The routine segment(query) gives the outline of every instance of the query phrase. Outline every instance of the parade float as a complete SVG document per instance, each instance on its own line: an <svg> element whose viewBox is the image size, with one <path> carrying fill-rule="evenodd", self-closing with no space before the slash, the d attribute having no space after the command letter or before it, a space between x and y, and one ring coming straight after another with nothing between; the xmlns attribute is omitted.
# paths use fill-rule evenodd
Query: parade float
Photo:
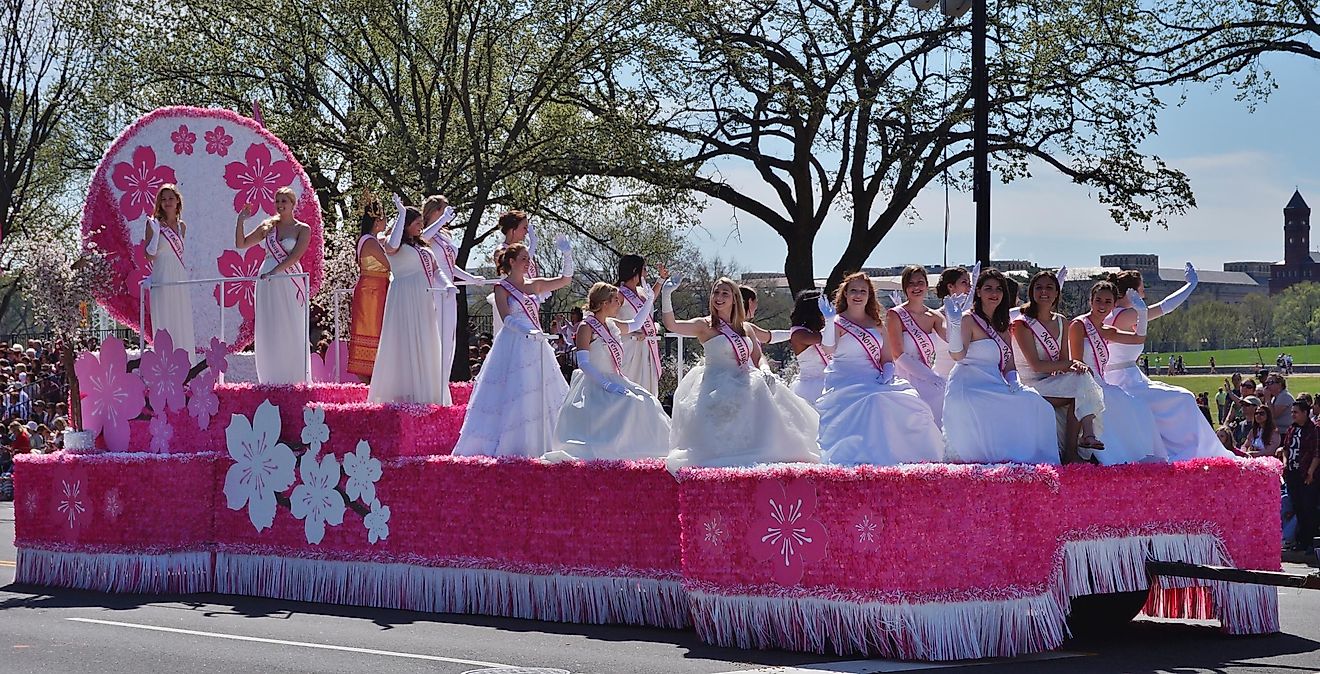
<svg viewBox="0 0 1320 674"><path fill-rule="evenodd" d="M639 625L693 630L706 642L725 646L941 660L1015 655L1056 649L1069 635L1069 617L1091 598L1137 599L1120 620L1135 614L1217 620L1230 635L1278 631L1277 591L1271 586L1147 576L1147 558L1271 571L1279 570L1279 463L1271 459L1214 459L1117 467L935 464L848 468L800 465L667 471L661 461L564 463L451 456L471 388L455 383L451 407L368 404L363 385L329 383L276 387L224 381L234 348L252 333L242 284L232 294L199 288L193 299L237 314L223 333L217 320L213 338L200 369L161 332L134 368L123 344L113 338L78 359L85 429L98 433L96 452L18 457L15 468L17 581L28 584L133 593L217 593L446 613L465 613L578 623ZM294 184L314 211L306 177L285 148L257 124L222 111L168 109L137 123L111 149L99 175L120 176L119 164L186 148L185 118L219 138L245 133L244 169L223 169L216 181L217 227L228 232L238 190ZM133 251L142 238L126 193L161 172L154 162L132 181L94 180L84 233L123 258L124 274L143 275ZM199 262L244 277L243 257L222 249L197 252ZM140 307L127 296L107 303L120 320L136 322ZM199 172L188 197L208 179Z"/></svg>

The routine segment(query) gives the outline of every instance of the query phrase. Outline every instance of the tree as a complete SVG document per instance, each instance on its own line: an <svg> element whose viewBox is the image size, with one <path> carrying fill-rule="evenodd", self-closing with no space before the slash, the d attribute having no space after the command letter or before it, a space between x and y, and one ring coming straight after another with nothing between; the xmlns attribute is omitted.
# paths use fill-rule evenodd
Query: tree
<svg viewBox="0 0 1320 674"><path fill-rule="evenodd" d="M1273 326L1275 334L1280 343L1290 345L1312 343L1317 336L1316 326L1312 325L1313 318L1320 305L1320 283L1304 282L1288 288L1274 298Z"/></svg>
<svg viewBox="0 0 1320 674"><path fill-rule="evenodd" d="M903 0L702 0L680 3L665 24L653 28L635 57L611 65L577 100L595 116L656 134L665 141L664 150L639 164L631 154L579 155L554 168L566 173L593 172L685 187L746 213L769 226L788 245L784 270L794 291L814 287L813 244L822 227L837 218L849 227L850 240L828 277L832 288L845 273L860 268L890 230L910 215L913 201L924 188L945 181L964 189L969 181L963 169L971 157L972 111L967 57L968 24L932 13L910 11ZM991 149L996 169L1004 182L1029 176L1032 161L1050 167L1091 188L1121 226L1166 224L1166 216L1195 205L1186 176L1137 148L1152 131L1160 102L1151 92L1133 88L1132 64L1105 51L1073 49L1078 41L1098 42L1137 19L1132 11L1115 12L1109 5L1083 2L1043 4L1006 0L991 18Z"/></svg>

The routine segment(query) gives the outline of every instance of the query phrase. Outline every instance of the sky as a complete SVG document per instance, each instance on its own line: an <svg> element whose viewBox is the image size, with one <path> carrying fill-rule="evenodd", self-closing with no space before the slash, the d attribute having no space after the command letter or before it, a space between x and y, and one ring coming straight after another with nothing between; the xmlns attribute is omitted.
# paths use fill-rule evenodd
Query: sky
<svg viewBox="0 0 1320 674"><path fill-rule="evenodd" d="M1114 253L1158 253L1161 267L1181 267L1186 260L1203 269L1221 270L1225 261L1276 261L1283 258L1283 209L1297 188L1313 208L1320 208L1320 98L1320 61L1279 55L1264 61L1279 85L1267 101L1251 112L1230 86L1215 92L1209 84L1160 92L1170 104L1185 90L1188 98L1181 106L1165 108L1158 120L1159 134L1148 139L1141 148L1188 174L1198 205L1184 216L1170 217L1168 228L1124 230L1110 219L1103 204L1047 166L1033 168L1033 177L1006 186L993 177L991 232L993 259L1029 259L1043 266L1098 266L1100 255ZM719 202L710 201L701 216L702 228L691 235L692 242L708 256L732 257L744 271L782 271L786 249L781 239L766 225ZM921 219L894 227L868 260L868 266L942 263L943 253L944 191L941 185L925 189L915 204ZM974 255L974 204L969 193L951 192L949 263L970 262ZM847 241L847 225L837 217L822 228L814 250L816 276L827 276ZM749 173L724 170L726 178L769 201L770 192Z"/></svg>

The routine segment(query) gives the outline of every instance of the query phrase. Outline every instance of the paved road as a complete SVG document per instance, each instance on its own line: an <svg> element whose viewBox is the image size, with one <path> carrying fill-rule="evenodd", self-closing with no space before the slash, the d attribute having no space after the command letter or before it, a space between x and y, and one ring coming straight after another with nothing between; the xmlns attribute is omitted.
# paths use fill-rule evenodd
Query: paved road
<svg viewBox="0 0 1320 674"><path fill-rule="evenodd" d="M1069 641L1061 652L1008 661L938 664L833 659L775 651L744 651L702 645L692 632L642 628L587 626L472 616L436 615L217 595L171 596L110 595L14 585L13 504L3 503L0 512L0 672L263 672L343 672L352 674L421 671L456 674L498 666L557 669L576 674L803 674L895 672L932 668L981 674L1018 673L1210 672L1236 674L1271 672L1294 674L1320 671L1320 591L1280 590L1283 633L1264 637L1226 637L1209 623L1139 620L1123 631L1095 639ZM1290 571L1306 571L1301 565L1287 565Z"/></svg>

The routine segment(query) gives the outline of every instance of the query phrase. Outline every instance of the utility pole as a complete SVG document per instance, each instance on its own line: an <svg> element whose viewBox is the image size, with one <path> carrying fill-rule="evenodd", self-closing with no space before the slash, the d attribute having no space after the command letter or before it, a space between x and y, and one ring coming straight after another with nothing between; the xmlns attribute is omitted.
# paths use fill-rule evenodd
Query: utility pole
<svg viewBox="0 0 1320 674"><path fill-rule="evenodd" d="M987 30L987 0L972 0L972 87L974 115L973 142L973 196L976 214L976 237L975 260L985 266L990 266L991 240L990 236L991 202L990 170L988 165L989 145L988 139L989 113L988 71L986 54Z"/></svg>

